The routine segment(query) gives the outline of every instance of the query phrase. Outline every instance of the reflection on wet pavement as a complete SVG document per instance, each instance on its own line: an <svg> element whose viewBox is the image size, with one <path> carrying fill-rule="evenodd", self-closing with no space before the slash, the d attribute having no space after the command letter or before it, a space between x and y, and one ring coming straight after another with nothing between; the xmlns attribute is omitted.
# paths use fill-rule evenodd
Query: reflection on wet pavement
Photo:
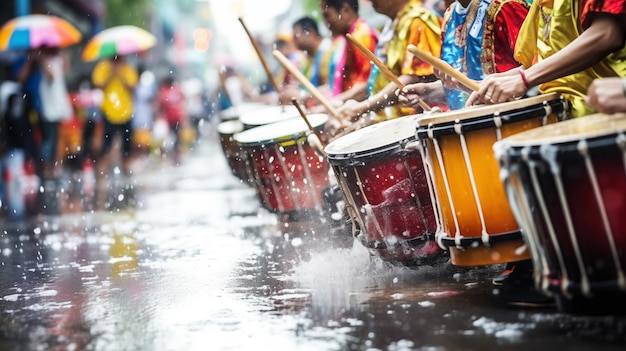
<svg viewBox="0 0 626 351"><path fill-rule="evenodd" d="M222 154L217 136L188 154L184 165L173 168L163 161L151 161L134 180L132 202L125 202L119 187L111 186L110 199L120 199L105 210L93 211L78 199L65 201L63 216L40 216L19 222L1 222L0 243L0 350L249 350L254 348L284 350L466 350L502 348L506 350L552 349L583 350L622 350L626 344L626 318L618 316L585 317L562 314L552 309L513 309L500 306L490 281L503 267L463 269L448 265L411 269L389 265L370 255L360 243L346 245L346 240L335 241L318 221L285 228L276 216L261 208L254 192L231 175Z"/></svg>

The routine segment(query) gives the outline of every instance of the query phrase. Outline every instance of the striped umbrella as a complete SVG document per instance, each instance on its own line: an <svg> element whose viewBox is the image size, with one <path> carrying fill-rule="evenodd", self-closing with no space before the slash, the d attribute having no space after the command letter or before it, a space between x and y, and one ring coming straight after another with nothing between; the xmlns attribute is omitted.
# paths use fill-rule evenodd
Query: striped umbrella
<svg viewBox="0 0 626 351"><path fill-rule="evenodd" d="M42 47L64 47L78 43L82 37L81 33L72 24L65 20L56 16L35 14L33 15L27 15L14 18L5 23L0 29L0 51L34 49Z"/></svg>
<svg viewBox="0 0 626 351"><path fill-rule="evenodd" d="M141 28L130 25L122 25L105 29L94 36L86 45L82 53L82 59L86 61L92 61L111 57L120 55L119 56L137 53L148 49L152 47L156 44L156 37L149 32Z"/></svg>

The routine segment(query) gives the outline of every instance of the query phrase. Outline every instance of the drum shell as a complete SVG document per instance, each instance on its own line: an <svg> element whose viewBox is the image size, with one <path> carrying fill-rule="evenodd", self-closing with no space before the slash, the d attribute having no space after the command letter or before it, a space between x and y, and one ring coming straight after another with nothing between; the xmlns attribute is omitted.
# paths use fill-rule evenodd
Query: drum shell
<svg viewBox="0 0 626 351"><path fill-rule="evenodd" d="M546 292L562 294L568 298L600 296L619 292L623 295L626 290L623 268L626 264L626 164L623 150L617 145L618 136L613 133L587 141L588 158L581 154L578 142L505 148L500 157L507 190L511 202L533 254L537 285ZM598 192L594 189L594 177L597 182Z"/></svg>
<svg viewBox="0 0 626 351"><path fill-rule="evenodd" d="M278 213L290 213L296 211L307 211L321 208L321 194L323 189L329 185L328 175L329 167L322 157L306 142L306 138L300 138L291 142L269 143L262 145L240 145L248 160L250 169L254 176L254 180L262 205L268 210Z"/></svg>
<svg viewBox="0 0 626 351"><path fill-rule="evenodd" d="M370 150L357 155L343 154L328 155L328 160L338 180L339 185L349 206L354 225L358 228L360 241L375 254L388 261L397 262L407 265L417 265L427 262L432 258L441 256L442 250L433 239L437 225L431 197L421 156L417 150L405 150L404 145L415 138L402 140L377 150Z"/></svg>
<svg viewBox="0 0 626 351"><path fill-rule="evenodd" d="M461 266L477 266L519 261L530 258L530 253L525 248L517 221L512 212L500 176L500 168L493 152L493 144L502 138L549 123L555 123L563 117L552 111L548 114L524 117L525 108L510 111L504 110L498 111L497 119L505 123L495 123L495 114L490 114L470 120L458 120L443 127L439 125L421 126L417 127L417 137L424 143L429 160L432 164L431 174L441 212L443 230L447 235L451 259L453 264ZM473 238L477 240L467 245L455 245L452 238ZM432 128L445 128L450 132L434 134ZM506 117L508 113L522 114L521 118L514 119ZM490 242L486 245L482 237L487 234Z"/></svg>
<svg viewBox="0 0 626 351"><path fill-rule="evenodd" d="M245 156L237 142L234 139L234 135L239 132L243 131L244 125L237 120L228 120L220 123L217 128L223 153L231 170L232 174L241 180L248 182L250 181L246 168L245 160Z"/></svg>
<svg viewBox="0 0 626 351"><path fill-rule="evenodd" d="M236 134L234 138L242 150L246 158L248 170L262 205L269 210L276 213L282 214L291 221L298 220L309 220L311 215L318 217L322 207L322 190L329 185L329 166L308 142L308 138L312 133L308 125L314 128L316 132L321 132L328 120L328 115L322 114L312 114L307 116L308 124L301 118L293 118L249 129Z"/></svg>

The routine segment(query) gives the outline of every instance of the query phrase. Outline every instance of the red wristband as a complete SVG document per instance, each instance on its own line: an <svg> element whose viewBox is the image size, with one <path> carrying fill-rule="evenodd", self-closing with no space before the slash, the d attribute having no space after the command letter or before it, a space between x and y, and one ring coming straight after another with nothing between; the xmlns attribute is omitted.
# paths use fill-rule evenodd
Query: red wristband
<svg viewBox="0 0 626 351"><path fill-rule="evenodd" d="M519 71L519 73L522 79L524 85L527 91L528 90L530 89L530 86L526 76L523 68L520 68Z"/></svg>

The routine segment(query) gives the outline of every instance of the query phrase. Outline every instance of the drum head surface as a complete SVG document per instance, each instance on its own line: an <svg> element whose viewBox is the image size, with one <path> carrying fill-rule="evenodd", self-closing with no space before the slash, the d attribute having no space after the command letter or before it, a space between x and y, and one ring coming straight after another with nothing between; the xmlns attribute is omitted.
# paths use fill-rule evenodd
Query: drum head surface
<svg viewBox="0 0 626 351"><path fill-rule="evenodd" d="M496 113L500 113L524 108L530 106L541 104L544 102L556 100L560 98L559 93L550 93L548 94L540 95L509 102L492 105L484 105L469 107L459 110L452 111L433 114L431 116L422 118L418 120L418 126L427 126L431 124L435 125L445 123L453 122L457 120L464 121L462 120L484 117L491 117Z"/></svg>
<svg viewBox="0 0 626 351"><path fill-rule="evenodd" d="M286 120L294 118L300 118L300 115L296 107L292 105L285 105L283 106L271 106L260 109L249 111L243 114L239 118L244 125L254 127Z"/></svg>
<svg viewBox="0 0 626 351"><path fill-rule="evenodd" d="M553 144L573 142L583 139L589 139L614 134L626 132L626 113L614 114L616 115L594 114L536 128L515 134L506 138L502 139L501 143L512 146L531 146L545 144Z"/></svg>
<svg viewBox="0 0 626 351"><path fill-rule="evenodd" d="M234 134L243 131L244 128L242 123L238 120L227 120L229 121L225 121L218 124L217 129L218 133L223 135L228 134Z"/></svg>
<svg viewBox="0 0 626 351"><path fill-rule="evenodd" d="M390 120L374 124L350 133L337 139L330 143L325 148L325 152L330 155L355 154L384 147L415 136L416 121L421 115L411 115Z"/></svg>
<svg viewBox="0 0 626 351"><path fill-rule="evenodd" d="M230 120L237 119L243 114L249 112L267 108L271 106L267 106L269 105L258 103L246 103L244 104L230 107L221 111L220 114L220 118L223 120Z"/></svg>
<svg viewBox="0 0 626 351"><path fill-rule="evenodd" d="M293 140L307 135L309 131L308 126L302 118L293 118L291 119L260 126L235 134L234 139L239 143L243 145L247 145L266 144L278 141L282 141ZM324 125L328 119L328 115L324 114L313 114L306 116L314 129Z"/></svg>

